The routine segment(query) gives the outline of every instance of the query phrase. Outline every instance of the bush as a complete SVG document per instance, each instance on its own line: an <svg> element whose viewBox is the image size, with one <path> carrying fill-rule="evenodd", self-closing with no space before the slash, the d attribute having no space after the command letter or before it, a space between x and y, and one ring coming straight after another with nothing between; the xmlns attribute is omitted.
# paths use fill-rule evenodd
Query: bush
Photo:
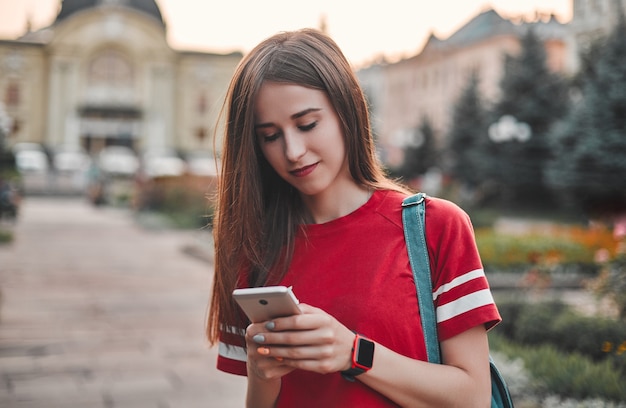
<svg viewBox="0 0 626 408"><path fill-rule="evenodd" d="M525 370L530 374L525 394L538 394L546 397L552 395L582 400L597 398L615 401L626 401L626 387L621 386L626 382L625 374L614 369L609 361L595 362L589 358L579 353L566 353L553 345L527 346L517 344L506 339L496 332L490 332L489 339L493 353L500 353L512 359L522 359ZM519 392L513 395L514 399L521 399Z"/></svg>
<svg viewBox="0 0 626 408"><path fill-rule="evenodd" d="M522 345L533 346L550 345L563 352L578 353L594 361L607 361L612 364L613 370L617 370L626 376L626 321L583 316L576 313L563 303L558 301L553 301L535 304L527 304L520 301L499 302L498 307L504 321L492 331Z"/></svg>
<svg viewBox="0 0 626 408"><path fill-rule="evenodd" d="M617 321L611 319L584 317L571 312L556 316L552 323L551 330L554 338L564 350L571 351L577 351L596 360L600 360L605 358L610 354L608 349L607 344L618 345L626 340L626 325ZM626 374L626 364L622 364L622 368ZM623 359L626 362L626 352Z"/></svg>
<svg viewBox="0 0 626 408"><path fill-rule="evenodd" d="M527 349L522 357L527 368L532 373L532 377L538 388L543 390L546 394L551 393L556 393L560 395L580 399L600 397L616 401L622 401L626 399L626 387L621 386L626 383L626 377L619 371L614 370L610 362L606 361L595 363L590 359L578 353L567 353L559 352L555 347L548 345L531 349Z"/></svg>
<svg viewBox="0 0 626 408"><path fill-rule="evenodd" d="M471 221L475 229L481 229L492 228L495 224L497 220L501 215L500 211L493 209L486 209L482 208L478 209L477 208L467 209L469 216L470 214Z"/></svg>
<svg viewBox="0 0 626 408"><path fill-rule="evenodd" d="M7 243L12 242L13 238L13 235L11 231L5 230L1 228L0 229L0 244L4 244Z"/></svg>
<svg viewBox="0 0 626 408"><path fill-rule="evenodd" d="M493 329L493 331L501 334L509 339L515 339L519 316L523 313L523 309L526 305L526 303L522 301L511 301L505 302L497 301L497 307L503 319L501 323Z"/></svg>
<svg viewBox="0 0 626 408"><path fill-rule="evenodd" d="M524 268L531 264L553 267L560 265L585 265L591 272L596 272L598 268L595 263L596 254L600 250L606 251L612 259L616 254L618 243L608 228L595 227L591 228L584 228L576 226L555 226L538 230L530 230L526 233L518 235L498 233L489 228L476 229L476 240L484 264L487 269L506 270Z"/></svg>
<svg viewBox="0 0 626 408"><path fill-rule="evenodd" d="M608 298L617 306L618 314L621 318L626 318L626 254L620 254L611 261L606 263L601 272L595 279L591 281L589 287L599 296Z"/></svg>
<svg viewBox="0 0 626 408"><path fill-rule="evenodd" d="M514 331L514 335L511 339L520 343L531 345L549 343L558 344L559 340L552 329L555 317L563 313L568 308L565 304L559 301L551 301L538 304L529 304L525 306L517 317L516 321L512 323L516 326Z"/></svg>
<svg viewBox="0 0 626 408"><path fill-rule="evenodd" d="M190 176L164 177L155 179L137 188L135 204L136 209L142 211L155 211L165 216L177 226L181 228L200 228L212 224L213 209L211 197L214 192L216 180L210 177Z"/></svg>

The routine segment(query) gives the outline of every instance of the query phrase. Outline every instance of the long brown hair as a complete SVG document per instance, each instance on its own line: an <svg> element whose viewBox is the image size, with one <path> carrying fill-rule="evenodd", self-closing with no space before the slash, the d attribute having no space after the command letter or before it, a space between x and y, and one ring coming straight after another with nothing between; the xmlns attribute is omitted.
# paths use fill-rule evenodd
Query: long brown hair
<svg viewBox="0 0 626 408"><path fill-rule="evenodd" d="M266 81L294 84L326 92L340 119L346 146L350 173L356 183L374 190L384 188L405 191L401 186L387 179L376 157L367 106L362 90L349 63L335 42L322 32L312 29L279 33L263 41L242 59L236 70L229 87L224 107L226 119L222 153L222 163L214 225L215 247L215 274L206 335L212 345L219 341L220 327L242 327L241 315L231 296L244 272L249 286L262 286L279 282L290 262L297 228L306 223L306 212L297 190L279 177L265 159L259 148L254 130L253 105L260 86Z"/></svg>

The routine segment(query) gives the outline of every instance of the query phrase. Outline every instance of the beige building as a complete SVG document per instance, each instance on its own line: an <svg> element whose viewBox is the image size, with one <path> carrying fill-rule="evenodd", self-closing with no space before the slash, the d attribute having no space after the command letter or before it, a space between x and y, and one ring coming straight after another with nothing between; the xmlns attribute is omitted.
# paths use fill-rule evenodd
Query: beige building
<svg viewBox="0 0 626 408"><path fill-rule="evenodd" d="M13 122L13 130L6 141L8 146L21 142L37 142L52 147L62 144L79 144L93 154L106 145L127 145L138 151L145 149L167 147L183 150L200 149L212 150L217 117L229 81L242 53L224 55L171 49L166 40L166 26L155 0L65 0L60 3L58 15L49 27L33 32L27 31L21 38L0 40L0 98Z"/></svg>
<svg viewBox="0 0 626 408"><path fill-rule="evenodd" d="M586 51L593 41L606 36L617 23L620 12L626 16L626 0L572 0L573 8L573 17L571 23L569 24L572 35L572 39L569 57L576 70L579 66L578 61L578 54Z"/></svg>
<svg viewBox="0 0 626 408"><path fill-rule="evenodd" d="M403 158L403 148L408 145L426 117L435 131L437 146L443 147L446 132L450 127L451 116L453 107L467 83L472 70L479 74L481 94L488 101L493 101L498 97L499 83L503 73L505 55L516 55L520 49L520 38L531 26L544 41L547 50L549 66L555 71L567 71L566 58L566 46L567 28L552 16L540 16L534 23L517 23L503 18L492 9L479 14L448 38L443 41L432 34L419 54L392 64L378 64L357 72L372 105L373 126L378 138L378 144L383 160L392 167L402 164Z"/></svg>

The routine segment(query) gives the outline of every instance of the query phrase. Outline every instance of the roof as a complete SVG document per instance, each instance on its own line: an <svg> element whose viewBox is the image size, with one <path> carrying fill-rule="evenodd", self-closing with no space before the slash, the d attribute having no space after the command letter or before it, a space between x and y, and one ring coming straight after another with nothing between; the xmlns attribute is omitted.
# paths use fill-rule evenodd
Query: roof
<svg viewBox="0 0 626 408"><path fill-rule="evenodd" d="M509 20L502 18L494 9L489 9L476 16L447 39L441 40L432 33L423 50L430 49L457 47L465 47L491 37L499 35L519 35L519 27Z"/></svg>
<svg viewBox="0 0 626 408"><path fill-rule="evenodd" d="M165 25L163 21L162 15L158 6L154 0L62 0L60 10L56 18L55 23L62 21L76 13L90 8L94 8L103 5L116 5L134 9L150 16L158 20L161 24Z"/></svg>

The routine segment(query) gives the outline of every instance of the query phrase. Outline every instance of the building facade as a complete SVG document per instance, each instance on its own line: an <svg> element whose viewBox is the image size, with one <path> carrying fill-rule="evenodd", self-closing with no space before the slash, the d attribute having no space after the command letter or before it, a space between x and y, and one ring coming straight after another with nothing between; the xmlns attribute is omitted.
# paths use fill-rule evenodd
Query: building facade
<svg viewBox="0 0 626 408"><path fill-rule="evenodd" d="M579 54L586 52L592 43L597 40L608 35L617 22L621 15L622 17L626 15L626 0L572 0L573 10L573 15L571 23L569 25L572 36L572 40L569 48L570 54L570 59L574 65L575 69L579 69Z"/></svg>
<svg viewBox="0 0 626 408"><path fill-rule="evenodd" d="M542 16L533 23L517 23L503 18L495 11L490 9L479 14L444 41L432 34L419 54L392 64L381 64L360 70L358 75L370 99L374 127L383 161L391 167L402 165L404 148L411 143L424 120L428 120L435 133L437 147L442 147L446 144L445 136L450 126L453 108L462 91L467 85L470 76L474 71L479 75L481 96L488 102L496 100L499 95L499 83L503 74L505 55L517 55L520 50L520 40L525 31L532 28L545 43L549 67L554 71L567 72L567 28L552 16Z"/></svg>
<svg viewBox="0 0 626 408"><path fill-rule="evenodd" d="M218 115L228 84L236 66L242 57L242 53L216 54L171 49L166 40L166 26L155 0L62 0L56 20L48 27L34 32L29 31L19 38L0 40L0 97L13 124L6 141L8 146L21 142L37 142L52 148L59 145L80 145L93 155L107 145L127 145L138 151L153 148L174 148L182 151L197 149L212 150Z"/></svg>

